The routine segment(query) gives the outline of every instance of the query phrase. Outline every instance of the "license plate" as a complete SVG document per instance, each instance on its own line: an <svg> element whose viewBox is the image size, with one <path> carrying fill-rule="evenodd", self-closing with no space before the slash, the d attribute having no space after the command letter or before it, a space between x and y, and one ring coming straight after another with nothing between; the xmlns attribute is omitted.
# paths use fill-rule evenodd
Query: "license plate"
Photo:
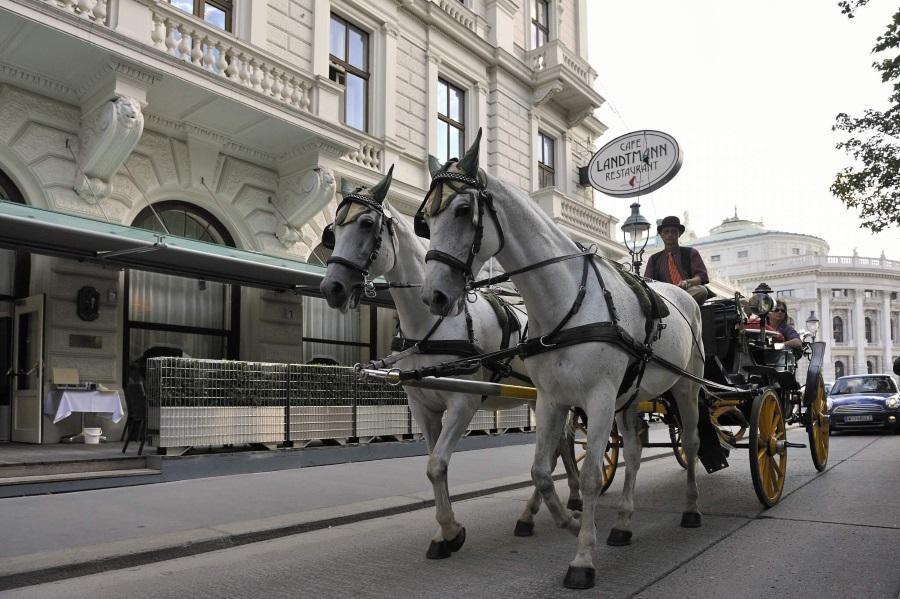
<svg viewBox="0 0 900 599"><path fill-rule="evenodd" d="M870 415L855 415L851 416L846 416L844 419L845 422L867 422L872 421L873 417Z"/></svg>

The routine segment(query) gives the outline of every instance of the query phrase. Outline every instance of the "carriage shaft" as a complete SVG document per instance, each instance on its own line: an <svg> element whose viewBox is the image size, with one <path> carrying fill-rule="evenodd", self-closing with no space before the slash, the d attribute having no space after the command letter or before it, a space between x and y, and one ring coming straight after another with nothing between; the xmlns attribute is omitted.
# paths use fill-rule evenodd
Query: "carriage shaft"
<svg viewBox="0 0 900 599"><path fill-rule="evenodd" d="M537 396L536 388L531 387L445 377L424 377L420 379L401 379L396 370L363 369L359 372L364 377L383 381L389 384L440 390L509 398L531 401L535 401Z"/></svg>

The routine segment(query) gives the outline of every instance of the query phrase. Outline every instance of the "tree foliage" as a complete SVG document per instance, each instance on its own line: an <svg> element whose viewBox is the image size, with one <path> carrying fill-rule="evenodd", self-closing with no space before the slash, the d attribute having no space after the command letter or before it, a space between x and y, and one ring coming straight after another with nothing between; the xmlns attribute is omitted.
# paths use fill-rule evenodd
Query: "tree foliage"
<svg viewBox="0 0 900 599"><path fill-rule="evenodd" d="M834 130L846 132L850 137L836 145L854 159L856 165L847 167L837 174L831 188L832 193L849 207L858 209L863 222L862 226L877 232L892 226L900 226L900 54L900 10L894 14L884 34L878 37L872 52L893 54L873 63L873 68L881 74L882 81L892 86L888 109L882 111L870 109L855 117L842 113L837 116ZM870 0L846 0L838 3L843 13L852 19L857 9L867 4Z"/></svg>

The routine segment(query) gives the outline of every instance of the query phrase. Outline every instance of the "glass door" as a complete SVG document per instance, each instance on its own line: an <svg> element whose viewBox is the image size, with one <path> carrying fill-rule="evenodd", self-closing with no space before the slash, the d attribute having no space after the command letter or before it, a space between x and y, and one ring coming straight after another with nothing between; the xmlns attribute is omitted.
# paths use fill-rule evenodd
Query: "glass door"
<svg viewBox="0 0 900 599"><path fill-rule="evenodd" d="M41 443L41 408L42 402L44 315L44 295L38 295L16 301L13 310L13 362L11 402L12 442Z"/></svg>

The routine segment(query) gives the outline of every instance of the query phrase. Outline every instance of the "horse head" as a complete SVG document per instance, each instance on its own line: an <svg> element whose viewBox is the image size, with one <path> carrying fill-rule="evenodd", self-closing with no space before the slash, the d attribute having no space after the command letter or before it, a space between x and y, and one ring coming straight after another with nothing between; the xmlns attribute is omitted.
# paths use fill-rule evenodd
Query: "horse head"
<svg viewBox="0 0 900 599"><path fill-rule="evenodd" d="M334 222L323 230L322 244L333 251L327 262L327 271L320 288L330 307L346 311L357 306L362 294L371 284L371 279L385 273L391 269L396 259L396 242L394 238L394 221L384 202L392 181L393 165L384 178L372 187L353 187L344 180L341 191L342 199L337 209Z"/></svg>
<svg viewBox="0 0 900 599"><path fill-rule="evenodd" d="M432 313L440 315L458 315L462 310L468 286L487 259L499 252L503 246L502 231L494 208L492 193L486 190L487 176L479 169L478 156L482 132L479 128L478 136L461 160L452 159L443 165L433 156L428 156L432 179L431 186L415 216L416 234L430 239L430 248L426 255L426 275L421 298L430 308Z"/></svg>

